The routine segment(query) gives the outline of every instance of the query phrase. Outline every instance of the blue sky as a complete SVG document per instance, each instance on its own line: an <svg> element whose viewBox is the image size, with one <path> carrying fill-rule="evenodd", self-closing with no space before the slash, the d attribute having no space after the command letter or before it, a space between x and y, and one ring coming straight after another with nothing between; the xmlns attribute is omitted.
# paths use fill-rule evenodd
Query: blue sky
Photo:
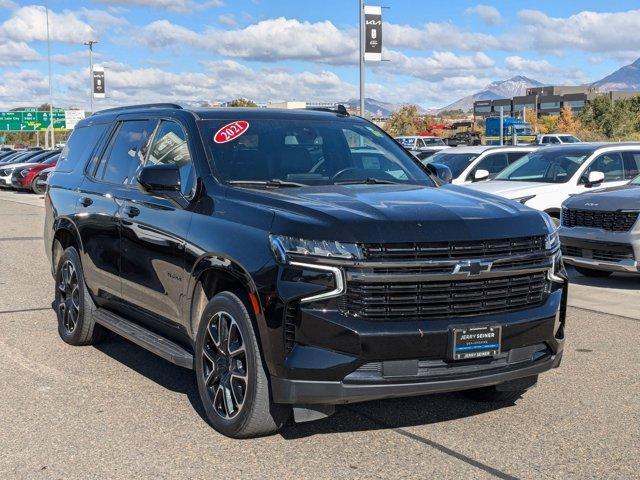
<svg viewBox="0 0 640 480"><path fill-rule="evenodd" d="M61 106L88 107L88 58L84 40L98 40L95 62L105 66L109 99L99 101L104 106L127 103L168 100L190 102L223 101L242 96L258 100L345 100L357 94L357 0L49 0L54 80L54 103ZM490 82L522 74L545 83L574 84L591 82L640 57L640 5L635 1L539 1L525 4L511 1L437 1L385 0L384 21L385 57L390 61L367 66L367 95L386 101L438 107L478 90ZM48 95L44 11L39 2L0 0L0 108L46 102Z"/></svg>

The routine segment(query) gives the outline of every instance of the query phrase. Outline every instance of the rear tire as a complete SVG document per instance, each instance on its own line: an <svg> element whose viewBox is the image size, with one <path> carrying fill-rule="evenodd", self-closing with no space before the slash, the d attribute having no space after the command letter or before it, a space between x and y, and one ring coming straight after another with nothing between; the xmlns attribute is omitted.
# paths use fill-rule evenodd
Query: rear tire
<svg viewBox="0 0 640 480"><path fill-rule="evenodd" d="M71 345L78 346L89 345L97 343L104 338L105 329L94 321L93 314L95 308L85 283L81 263L77 250L73 247L68 247L62 254L58 262L55 277L55 308L58 319L58 332L63 341Z"/></svg>
<svg viewBox="0 0 640 480"><path fill-rule="evenodd" d="M195 360L198 389L209 423L219 432L231 438L247 438L267 435L277 432L290 416L290 407L273 403L270 396L268 376L263 364L251 317L244 303L232 292L223 292L218 294L209 301L202 314L196 338L196 355Z"/></svg>
<svg viewBox="0 0 640 480"><path fill-rule="evenodd" d="M592 269L583 267L575 266L576 271L585 276L589 277L600 278L604 278L609 276L614 272Z"/></svg>
<svg viewBox="0 0 640 480"><path fill-rule="evenodd" d="M37 185L37 181L38 177L36 176L31 183L30 187L33 193L37 194L39 195L44 193L44 190L42 189Z"/></svg>

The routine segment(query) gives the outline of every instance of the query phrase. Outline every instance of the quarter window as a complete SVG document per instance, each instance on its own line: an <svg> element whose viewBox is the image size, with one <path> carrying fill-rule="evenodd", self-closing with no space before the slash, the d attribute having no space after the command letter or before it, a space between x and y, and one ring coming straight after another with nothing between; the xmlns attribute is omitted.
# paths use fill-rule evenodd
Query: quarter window
<svg viewBox="0 0 640 480"><path fill-rule="evenodd" d="M640 174L640 152L626 152L622 155L624 156L625 174L625 179L631 179L635 177Z"/></svg>
<svg viewBox="0 0 640 480"><path fill-rule="evenodd" d="M172 121L162 121L159 126L150 149L146 164L173 164L177 165L180 171L181 188L184 195L189 196L195 185L195 177L191 158L187 143L186 135L180 125Z"/></svg>
<svg viewBox="0 0 640 480"><path fill-rule="evenodd" d="M85 163L91 153L102 135L106 129L106 125L96 125L94 126L75 128L63 150L59 158L57 165L56 170L62 172L72 172L79 161Z"/></svg>
<svg viewBox="0 0 640 480"><path fill-rule="evenodd" d="M151 120L123 121L113 136L98 168L96 178L101 179L107 182L119 184L130 183L139 167L143 164L148 144L155 122Z"/></svg>
<svg viewBox="0 0 640 480"><path fill-rule="evenodd" d="M594 160L582 176L582 183L586 183L590 172L593 171L598 171L604 173L605 178L604 182L619 181L624 179L624 169L622 155L618 152L612 152L601 155Z"/></svg>

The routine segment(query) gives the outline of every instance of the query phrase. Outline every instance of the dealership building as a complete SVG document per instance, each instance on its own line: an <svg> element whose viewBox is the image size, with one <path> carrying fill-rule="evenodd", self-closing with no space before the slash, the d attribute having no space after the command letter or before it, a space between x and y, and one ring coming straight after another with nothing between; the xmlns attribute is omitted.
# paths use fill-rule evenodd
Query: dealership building
<svg viewBox="0 0 640 480"><path fill-rule="evenodd" d="M570 106L574 112L580 111L588 101L598 96L607 96L614 100L640 95L640 91L614 91L602 92L595 87L587 86L548 86L529 88L524 96L517 96L510 99L482 100L474 102L473 112L475 117L481 118L499 115L501 106L505 115L517 117L522 117L535 112L539 115L558 114L563 106Z"/></svg>

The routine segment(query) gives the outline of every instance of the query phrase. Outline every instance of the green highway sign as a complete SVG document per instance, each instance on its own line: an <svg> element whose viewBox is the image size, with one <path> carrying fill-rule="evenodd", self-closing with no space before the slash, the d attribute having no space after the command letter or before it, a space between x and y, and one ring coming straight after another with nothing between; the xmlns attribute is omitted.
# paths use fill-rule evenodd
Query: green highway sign
<svg viewBox="0 0 640 480"><path fill-rule="evenodd" d="M33 109L22 111L8 111L0 112L0 131L44 131L50 126L50 113L47 111L37 111ZM55 130L62 130L66 129L65 114L65 110L53 110L53 125Z"/></svg>

